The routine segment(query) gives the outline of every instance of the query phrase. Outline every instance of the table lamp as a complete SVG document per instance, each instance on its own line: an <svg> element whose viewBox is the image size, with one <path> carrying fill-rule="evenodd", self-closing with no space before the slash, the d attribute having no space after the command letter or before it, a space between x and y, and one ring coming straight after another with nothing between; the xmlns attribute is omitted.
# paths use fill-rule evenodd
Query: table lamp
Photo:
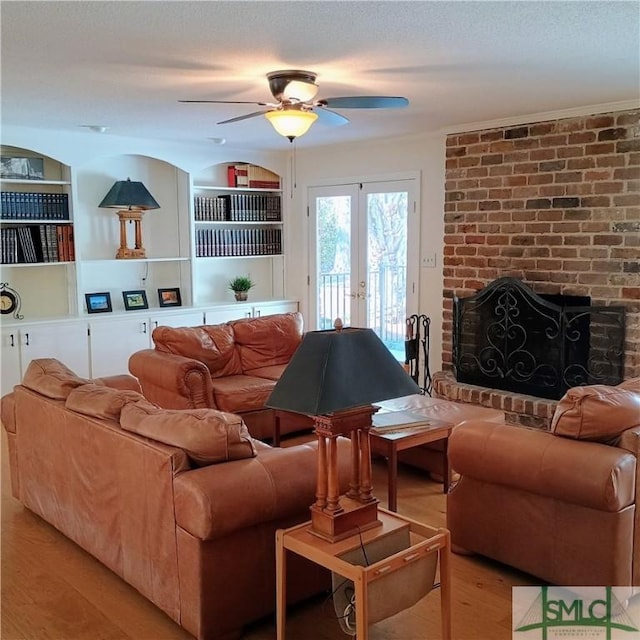
<svg viewBox="0 0 640 640"><path fill-rule="evenodd" d="M303 414L312 417L318 442L318 459L316 493L316 501L311 507L311 532L320 537L333 542L378 525L378 501L372 494L369 431L376 408L371 403L418 393L420 389L374 332L370 329L354 328L342 328L338 319L335 330L307 332L266 402L267 407ZM351 440L351 473L348 493L339 496L337 453L337 436L348 436Z"/></svg>
<svg viewBox="0 0 640 640"><path fill-rule="evenodd" d="M156 209L160 206L147 189L142 182L132 181L127 177L127 181L116 181L100 204L100 208L114 208L121 209L117 212L120 222L120 246L116 254L116 259L131 258L146 258L146 251L142 244L142 231L141 227L142 217L145 210ZM135 225L135 248L131 249L127 246L126 221L133 221Z"/></svg>

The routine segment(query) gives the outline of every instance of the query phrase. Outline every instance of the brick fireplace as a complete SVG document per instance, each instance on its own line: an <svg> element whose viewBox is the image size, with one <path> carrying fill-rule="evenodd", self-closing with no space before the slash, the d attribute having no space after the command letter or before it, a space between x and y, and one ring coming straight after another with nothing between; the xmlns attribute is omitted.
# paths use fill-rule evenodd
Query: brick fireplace
<svg viewBox="0 0 640 640"><path fill-rule="evenodd" d="M640 376L640 110L629 110L448 135L446 145L445 218L443 313L443 371L434 375L434 389L438 395L459 401L472 402L506 410L510 421L546 428L555 406L555 401L457 383L452 372L453 296L469 297L497 278L507 276L520 279L539 295L589 296L593 305L621 305L626 307L626 336L624 348L624 378Z"/></svg>

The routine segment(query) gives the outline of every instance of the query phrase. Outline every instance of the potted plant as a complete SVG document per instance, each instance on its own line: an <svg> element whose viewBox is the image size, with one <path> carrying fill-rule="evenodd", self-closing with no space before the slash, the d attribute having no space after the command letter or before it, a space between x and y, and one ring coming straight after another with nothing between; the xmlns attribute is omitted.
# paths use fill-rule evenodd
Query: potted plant
<svg viewBox="0 0 640 640"><path fill-rule="evenodd" d="M232 279L229 283L229 289L233 291L235 295L235 299L238 301L246 301L248 296L248 292L255 284L249 276L239 276Z"/></svg>

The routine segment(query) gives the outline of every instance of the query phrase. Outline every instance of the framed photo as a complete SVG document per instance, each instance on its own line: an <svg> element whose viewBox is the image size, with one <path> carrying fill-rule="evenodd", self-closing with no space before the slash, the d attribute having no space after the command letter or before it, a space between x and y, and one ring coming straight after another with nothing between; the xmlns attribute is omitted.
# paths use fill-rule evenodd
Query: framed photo
<svg viewBox="0 0 640 640"><path fill-rule="evenodd" d="M7 179L44 180L44 158L0 156L0 177Z"/></svg>
<svg viewBox="0 0 640 640"><path fill-rule="evenodd" d="M123 293L124 305L126 310L131 310L148 309L148 303L146 293L144 290L134 290L130 291L124 291Z"/></svg>
<svg viewBox="0 0 640 640"><path fill-rule="evenodd" d="M159 307L164 307L181 306L181 296L179 288L162 288L158 290Z"/></svg>
<svg viewBox="0 0 640 640"><path fill-rule="evenodd" d="M96 313L111 312L112 308L110 294L109 292L98 292L94 293L89 293L85 294L86 305L88 313Z"/></svg>

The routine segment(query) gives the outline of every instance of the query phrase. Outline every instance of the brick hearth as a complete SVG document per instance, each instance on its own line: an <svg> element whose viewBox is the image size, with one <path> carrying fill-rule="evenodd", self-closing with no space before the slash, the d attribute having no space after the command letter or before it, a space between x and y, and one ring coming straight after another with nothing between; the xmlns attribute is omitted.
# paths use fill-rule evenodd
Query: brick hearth
<svg viewBox="0 0 640 640"><path fill-rule="evenodd" d="M457 382L452 372L441 371L433 375L433 386L434 396L457 402L469 403L504 411L507 423L544 429L549 429L557 401L540 398L522 394L488 388Z"/></svg>
<svg viewBox="0 0 640 640"><path fill-rule="evenodd" d="M630 110L455 134L447 136L443 311L443 372L452 371L452 301L454 294L462 297L472 295L501 275L519 278L537 293L590 296L593 305L626 305L625 379L640 374L640 110ZM451 394L477 398L493 407L525 407L538 427L551 416L553 402L460 384ZM444 375L437 380L443 388L456 381Z"/></svg>

